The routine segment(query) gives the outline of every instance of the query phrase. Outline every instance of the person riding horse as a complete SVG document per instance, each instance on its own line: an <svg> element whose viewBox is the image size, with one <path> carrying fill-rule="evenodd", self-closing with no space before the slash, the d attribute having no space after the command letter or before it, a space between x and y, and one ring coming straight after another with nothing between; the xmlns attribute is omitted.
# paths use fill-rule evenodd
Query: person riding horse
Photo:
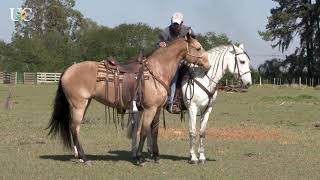
<svg viewBox="0 0 320 180"><path fill-rule="evenodd" d="M159 36L160 43L159 41L158 46L158 48L162 48L166 47L168 43L178 38L183 37L188 33L191 28L183 24L183 14L178 12L173 14L171 20L171 24L163 30ZM174 106L174 102L173 102L176 92L176 85L179 75L179 70L178 70L175 75L170 85L170 94L168 98L167 106L166 107L167 111L171 113L174 112L179 111L177 106ZM191 36L195 39L195 35L192 29L191 31Z"/></svg>

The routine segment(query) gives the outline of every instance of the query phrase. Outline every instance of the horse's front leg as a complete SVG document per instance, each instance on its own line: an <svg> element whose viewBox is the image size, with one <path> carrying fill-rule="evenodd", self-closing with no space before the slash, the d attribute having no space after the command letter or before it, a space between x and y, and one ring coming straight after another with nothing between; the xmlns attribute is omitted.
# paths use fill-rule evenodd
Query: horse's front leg
<svg viewBox="0 0 320 180"><path fill-rule="evenodd" d="M137 112L132 114L129 120L128 134L128 138L131 138L131 147L132 155L133 159L136 159L137 149L138 149L138 145L141 129L141 120L142 112ZM153 157L152 138L151 133L148 133L147 138L147 143L148 153L149 153L151 157Z"/></svg>
<svg viewBox="0 0 320 180"><path fill-rule="evenodd" d="M204 146L205 146L205 139L207 124L209 117L210 114L212 110L212 107L209 107L201 116L201 120L200 135L200 140L198 152L199 154L199 159L200 163L204 164L206 161Z"/></svg>
<svg viewBox="0 0 320 180"><path fill-rule="evenodd" d="M140 140L136 156L137 158L137 165L143 165L144 161L144 159L142 156L142 154L144 143L148 133L150 133L151 128L151 124L153 120L157 110L157 107L152 107L144 110L143 119L140 135Z"/></svg>
<svg viewBox="0 0 320 180"><path fill-rule="evenodd" d="M151 131L153 150L153 157L155 162L158 163L160 158L159 157L158 139L158 135L159 127L160 117L161 107L159 107L156 112L155 117L151 125Z"/></svg>
<svg viewBox="0 0 320 180"><path fill-rule="evenodd" d="M196 118L198 107L197 108L196 104L191 103L188 110L189 116L189 126L190 144L190 163L193 164L194 164L198 163L198 159L195 152L196 134Z"/></svg>

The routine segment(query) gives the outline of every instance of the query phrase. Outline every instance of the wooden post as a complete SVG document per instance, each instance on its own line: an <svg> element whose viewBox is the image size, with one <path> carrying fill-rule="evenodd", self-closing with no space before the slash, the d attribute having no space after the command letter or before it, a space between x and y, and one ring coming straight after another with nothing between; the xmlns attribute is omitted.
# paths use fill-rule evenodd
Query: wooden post
<svg viewBox="0 0 320 180"><path fill-rule="evenodd" d="M276 82L275 77L273 80L273 83L275 86Z"/></svg>
<svg viewBox="0 0 320 180"><path fill-rule="evenodd" d="M299 86L301 89L301 77L299 77Z"/></svg>
<svg viewBox="0 0 320 180"><path fill-rule="evenodd" d="M262 86L262 79L260 75L260 86Z"/></svg>
<svg viewBox="0 0 320 180"><path fill-rule="evenodd" d="M305 85L308 86L308 82L306 77L305 81Z"/></svg>

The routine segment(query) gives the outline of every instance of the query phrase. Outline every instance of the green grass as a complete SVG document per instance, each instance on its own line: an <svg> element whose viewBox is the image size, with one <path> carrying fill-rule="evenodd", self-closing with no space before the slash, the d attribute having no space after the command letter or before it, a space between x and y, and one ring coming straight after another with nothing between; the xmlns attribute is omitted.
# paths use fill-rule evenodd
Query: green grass
<svg viewBox="0 0 320 180"><path fill-rule="evenodd" d="M159 137L161 164L154 164L150 159L143 168L134 166L130 158L130 142L120 128L116 129L114 124L106 124L104 118L104 106L93 101L87 113L85 123L81 127L81 139L85 152L92 161L93 167L88 167L76 161L70 160L72 153L62 148L60 141L47 138L46 128L51 112L51 106L55 93L56 85L18 85L13 88L14 98L14 110L0 109L0 179L320 179L320 130L313 126L320 122L320 91L309 88L300 89L296 88L275 88L271 86L260 87L256 86L249 89L249 93L228 93L220 92L217 101L214 106L214 111L209 120L209 128L228 129L239 129L245 132L249 129L254 129L266 132L279 132L279 137L262 139L246 138L208 138L206 142L206 155L209 161L204 165L188 165L188 138L181 139ZM188 122L180 122L179 116L167 115L167 127L188 129ZM0 89L0 100L3 101L7 95L9 87L1 84Z"/></svg>

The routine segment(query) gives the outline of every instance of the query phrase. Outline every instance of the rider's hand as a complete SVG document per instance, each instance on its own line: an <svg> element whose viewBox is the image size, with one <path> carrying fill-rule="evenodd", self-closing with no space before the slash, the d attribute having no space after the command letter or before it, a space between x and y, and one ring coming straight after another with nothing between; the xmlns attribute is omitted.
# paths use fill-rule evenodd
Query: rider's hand
<svg viewBox="0 0 320 180"><path fill-rule="evenodd" d="M159 44L160 48L161 46L162 48L167 46L165 42L160 42Z"/></svg>

